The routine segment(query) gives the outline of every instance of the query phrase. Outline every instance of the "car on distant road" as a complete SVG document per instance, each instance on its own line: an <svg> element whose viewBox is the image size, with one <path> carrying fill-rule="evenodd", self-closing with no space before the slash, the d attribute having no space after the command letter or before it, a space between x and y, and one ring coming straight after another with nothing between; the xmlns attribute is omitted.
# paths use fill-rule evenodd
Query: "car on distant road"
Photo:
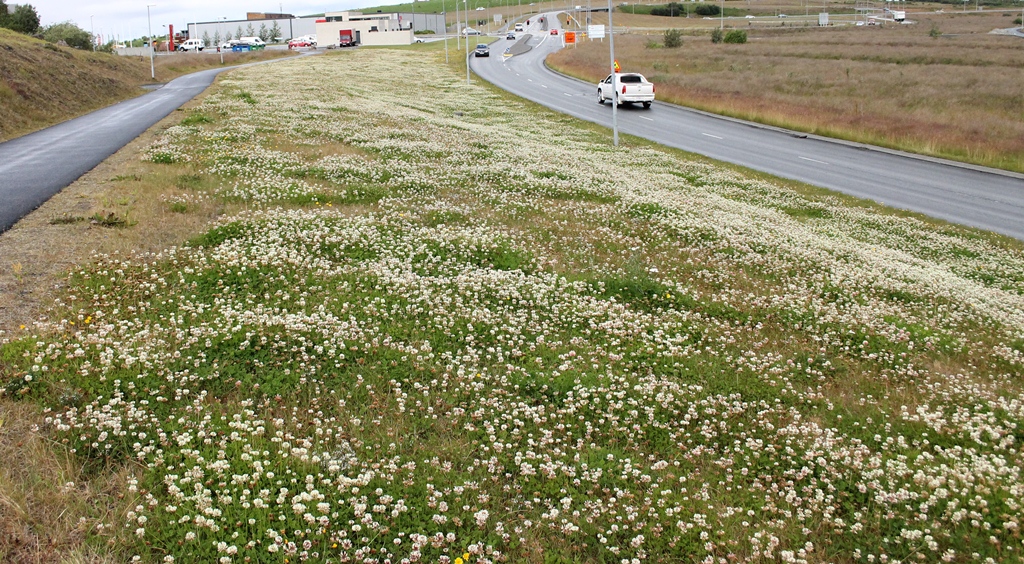
<svg viewBox="0 0 1024 564"><path fill-rule="evenodd" d="M489 57L490 52L488 44L477 44L474 54L475 57Z"/></svg>
<svg viewBox="0 0 1024 564"><path fill-rule="evenodd" d="M550 35L558 35L558 29L556 28L552 28L550 31Z"/></svg>
<svg viewBox="0 0 1024 564"><path fill-rule="evenodd" d="M506 39L510 41L514 41L517 39L515 33L513 32L509 32L506 37Z"/></svg>
<svg viewBox="0 0 1024 564"><path fill-rule="evenodd" d="M472 35L477 36L481 35L481 32L475 29L470 27L465 27L462 33L464 36L468 36Z"/></svg>
<svg viewBox="0 0 1024 564"><path fill-rule="evenodd" d="M176 50L180 52L189 51L201 51L204 49L205 45L201 39L189 39L180 43L176 46Z"/></svg>

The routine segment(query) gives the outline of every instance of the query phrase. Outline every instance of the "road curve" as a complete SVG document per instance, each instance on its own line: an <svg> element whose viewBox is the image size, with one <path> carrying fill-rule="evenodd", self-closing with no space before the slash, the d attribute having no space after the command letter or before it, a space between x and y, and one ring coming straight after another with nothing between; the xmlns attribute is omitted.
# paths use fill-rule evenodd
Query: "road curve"
<svg viewBox="0 0 1024 564"><path fill-rule="evenodd" d="M218 73L240 67L236 66L206 70L180 77L153 91L77 118L0 144L0 233L5 232L18 221L162 119L207 88ZM249 64L264 64L287 59L276 59Z"/></svg>
<svg viewBox="0 0 1024 564"><path fill-rule="evenodd" d="M988 230L1024 240L1024 175L903 153L862 144L840 141L713 115L657 101L650 110L622 105L617 113L618 131L712 158L927 215L948 221ZM471 69L480 77L512 93L574 117L611 127L611 106L597 104L596 85L555 73L543 65L547 54L562 48L561 35L549 35L534 18L528 30L529 36L520 39L512 57L471 58ZM517 42L501 39L491 44L492 53L500 53ZM557 25L555 14L545 14L545 24Z"/></svg>

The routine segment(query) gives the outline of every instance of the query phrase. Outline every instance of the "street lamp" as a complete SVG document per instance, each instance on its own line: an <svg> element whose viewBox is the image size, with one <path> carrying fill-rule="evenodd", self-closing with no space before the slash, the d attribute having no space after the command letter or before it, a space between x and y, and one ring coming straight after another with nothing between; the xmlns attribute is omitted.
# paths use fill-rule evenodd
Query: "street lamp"
<svg viewBox="0 0 1024 564"><path fill-rule="evenodd" d="M720 30L724 30L724 0L720 0Z"/></svg>
<svg viewBox="0 0 1024 564"><path fill-rule="evenodd" d="M90 32L92 36L91 38L92 40L92 49L95 53L96 47L96 37L94 31L93 18L95 17L92 15L90 15Z"/></svg>
<svg viewBox="0 0 1024 564"><path fill-rule="evenodd" d="M610 50L610 65L612 76L613 95L612 104L613 145L618 147L617 112L618 99L617 92L617 77L614 52L613 11L612 0L608 0L609 12L609 30L608 30Z"/></svg>
<svg viewBox="0 0 1024 564"><path fill-rule="evenodd" d="M220 55L220 61L223 66L224 61L223 56L224 58L223 50L221 47L221 45L217 45L217 49ZM227 17L219 17L221 18L217 18L223 22L226 21ZM216 35L219 35L219 31L218 34Z"/></svg>
<svg viewBox="0 0 1024 564"><path fill-rule="evenodd" d="M468 47L468 36L469 38L468 30L469 26L468 24L469 20L468 9L468 0L463 0L464 4L465 13L467 29L466 42L466 56L467 78L467 85L471 84L470 73L470 51Z"/></svg>
<svg viewBox="0 0 1024 564"><path fill-rule="evenodd" d="M156 5L147 5L148 34L148 40L150 53L151 69L151 78L155 80L155 69L153 57L153 40L151 26L150 8Z"/></svg>

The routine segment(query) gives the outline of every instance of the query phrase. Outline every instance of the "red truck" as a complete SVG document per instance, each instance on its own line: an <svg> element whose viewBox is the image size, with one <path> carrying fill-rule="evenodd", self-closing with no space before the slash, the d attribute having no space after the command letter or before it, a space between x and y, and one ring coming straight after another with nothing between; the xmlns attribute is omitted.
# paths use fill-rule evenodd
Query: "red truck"
<svg viewBox="0 0 1024 564"><path fill-rule="evenodd" d="M353 30L339 30L339 47L344 47L355 46L356 42Z"/></svg>

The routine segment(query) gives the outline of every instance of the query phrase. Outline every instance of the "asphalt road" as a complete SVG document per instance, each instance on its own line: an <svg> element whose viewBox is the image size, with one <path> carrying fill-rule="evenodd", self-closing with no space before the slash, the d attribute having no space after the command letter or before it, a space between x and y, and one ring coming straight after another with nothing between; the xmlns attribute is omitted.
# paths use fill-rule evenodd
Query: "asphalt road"
<svg viewBox="0 0 1024 564"><path fill-rule="evenodd" d="M989 230L1024 240L1024 175L917 156L862 144L843 142L721 117L656 101L650 110L626 105L617 108L618 131L720 160L953 222ZM471 58L471 68L478 76L514 94L574 117L612 127L612 106L597 104L596 85L560 75L544 67L545 55L562 48L562 35L552 36L540 26L558 22L553 13L546 15L544 25L532 18L527 36L515 42L501 38L491 44L491 58ZM498 56L508 48L514 57Z"/></svg>
<svg viewBox="0 0 1024 564"><path fill-rule="evenodd" d="M219 73L239 66L202 71L180 77L153 91L77 118L0 144L0 233L6 231L18 221L162 119L207 88ZM264 64L287 59L276 59L248 64Z"/></svg>

